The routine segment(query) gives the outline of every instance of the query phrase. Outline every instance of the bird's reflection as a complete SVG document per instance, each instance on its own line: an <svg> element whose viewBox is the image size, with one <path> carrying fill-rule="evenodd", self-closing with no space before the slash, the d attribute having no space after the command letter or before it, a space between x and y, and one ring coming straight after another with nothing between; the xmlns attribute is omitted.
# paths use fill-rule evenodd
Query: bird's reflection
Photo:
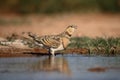
<svg viewBox="0 0 120 80"><path fill-rule="evenodd" d="M49 57L39 61L40 62L36 62L38 63L33 64L32 69L34 71L40 71L53 72L58 72L70 75L71 73L70 69L69 68L67 60L63 57L59 57L49 56Z"/></svg>

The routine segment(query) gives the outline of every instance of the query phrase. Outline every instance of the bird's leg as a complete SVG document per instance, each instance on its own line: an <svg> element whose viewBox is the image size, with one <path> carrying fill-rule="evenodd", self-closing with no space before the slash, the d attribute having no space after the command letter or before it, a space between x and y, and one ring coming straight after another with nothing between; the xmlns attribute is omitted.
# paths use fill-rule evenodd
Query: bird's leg
<svg viewBox="0 0 120 80"><path fill-rule="evenodd" d="M55 56L55 52L53 51L51 52L52 56Z"/></svg>
<svg viewBox="0 0 120 80"><path fill-rule="evenodd" d="M51 48L50 49L50 54L52 54L52 56L55 56L55 50Z"/></svg>
<svg viewBox="0 0 120 80"><path fill-rule="evenodd" d="M49 47L48 51L49 57L51 54L51 49Z"/></svg>

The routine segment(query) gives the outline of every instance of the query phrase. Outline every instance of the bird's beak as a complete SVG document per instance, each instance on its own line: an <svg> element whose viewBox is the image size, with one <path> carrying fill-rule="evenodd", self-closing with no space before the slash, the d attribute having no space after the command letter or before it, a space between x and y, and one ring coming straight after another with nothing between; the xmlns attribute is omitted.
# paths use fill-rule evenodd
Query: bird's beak
<svg viewBox="0 0 120 80"><path fill-rule="evenodd" d="M77 26L75 26L75 29L77 29Z"/></svg>

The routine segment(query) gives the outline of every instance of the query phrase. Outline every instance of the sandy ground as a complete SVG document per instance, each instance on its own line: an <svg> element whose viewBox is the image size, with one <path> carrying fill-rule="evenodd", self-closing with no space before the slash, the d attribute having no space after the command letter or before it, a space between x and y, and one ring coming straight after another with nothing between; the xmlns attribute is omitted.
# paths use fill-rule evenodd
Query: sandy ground
<svg viewBox="0 0 120 80"><path fill-rule="evenodd" d="M111 36L116 36L114 37L120 36L120 14L88 14L80 14L80 13L75 14L71 13L73 14L65 14L47 15L29 15L25 16L11 15L0 15L0 19L4 19L9 21L14 20L23 20L28 21L22 24L18 24L0 25L0 36L2 37L10 34L16 32L16 33L27 32L33 32L40 35L56 34L60 33L69 25L73 24L78 26L78 28L74 34L74 36L86 36L93 37L100 36L98 37Z"/></svg>

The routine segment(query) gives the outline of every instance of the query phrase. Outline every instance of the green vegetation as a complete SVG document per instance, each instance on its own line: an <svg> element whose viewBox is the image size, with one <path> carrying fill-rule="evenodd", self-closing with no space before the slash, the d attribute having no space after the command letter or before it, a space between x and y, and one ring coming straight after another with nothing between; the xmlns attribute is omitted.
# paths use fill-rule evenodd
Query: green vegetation
<svg viewBox="0 0 120 80"><path fill-rule="evenodd" d="M0 3L0 12L8 12L19 13L23 14L28 13L53 13L66 12L81 11L79 12L90 11L96 11L94 10L105 12L119 12L120 10L120 0L1 0Z"/></svg>
<svg viewBox="0 0 120 80"><path fill-rule="evenodd" d="M84 37L76 37L71 39L71 44L67 47L70 48L85 48L89 50L90 50L90 54L104 55L108 56L113 55L120 55L120 37L115 37L117 38L111 37L104 37L106 38L98 37L94 38Z"/></svg>

